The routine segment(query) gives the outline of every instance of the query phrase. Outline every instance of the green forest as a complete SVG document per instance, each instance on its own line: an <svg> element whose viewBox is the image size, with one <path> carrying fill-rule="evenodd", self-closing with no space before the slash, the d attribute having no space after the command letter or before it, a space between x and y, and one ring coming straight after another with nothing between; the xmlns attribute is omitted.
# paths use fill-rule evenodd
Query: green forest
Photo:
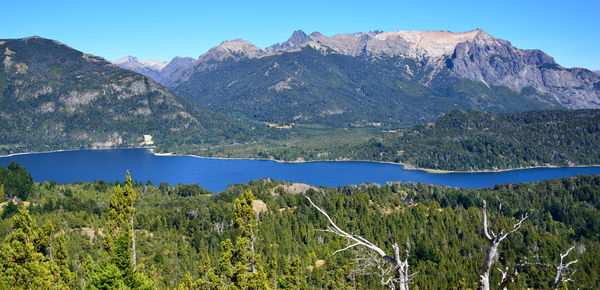
<svg viewBox="0 0 600 290"><path fill-rule="evenodd" d="M589 109L585 110L563 110L533 111L517 113L495 114L476 111L455 110L441 117L434 122L425 123L403 130L389 131L385 133L362 130L342 130L325 132L320 135L312 133L306 137L276 141L259 146L216 146L206 150L195 150L184 146L179 149L185 152L205 156L230 157L255 157L288 161L305 160L363 160L402 163L408 168L419 168L458 171L477 171L510 169L545 166L579 166L600 164L600 153L597 149L600 145L600 110Z"/></svg>
<svg viewBox="0 0 600 290"><path fill-rule="evenodd" d="M49 181L36 183L22 166L14 163L0 170L0 194L3 198L0 223L0 288L129 289L383 289L380 268L386 270L395 258L377 256L365 246L352 246L348 239L330 231L332 225L319 209L328 214L337 226L354 237L359 236L392 256L394 245L398 245L401 261L406 263L411 280L407 284L414 289L474 289L479 286L481 270L492 241L485 235L498 236L509 233L499 244L498 257L490 272L490 283L494 289L503 279L502 270L509 279L508 289L536 288L599 289L600 283L600 175L581 176L533 183L499 185L485 189L460 189L412 183L365 184L330 188L311 188L304 194L291 194L286 191L288 183L266 179L230 186L222 192L211 193L196 185L169 185L135 181L135 172L124 174L123 182L111 183L101 182L61 184ZM562 266L574 260L563 272L559 282L555 282L562 254L568 253ZM483 201L487 202L487 228L483 222Z"/></svg>
<svg viewBox="0 0 600 290"><path fill-rule="evenodd" d="M557 110L553 111L535 111L505 114L493 114L475 111L453 111L434 122L419 125L400 133L386 135L382 141L372 141L371 146L373 156L380 156L381 160L401 162L419 168L466 171L491 170L532 167L537 166L568 166L600 164L600 153L597 149L600 145L600 110Z"/></svg>

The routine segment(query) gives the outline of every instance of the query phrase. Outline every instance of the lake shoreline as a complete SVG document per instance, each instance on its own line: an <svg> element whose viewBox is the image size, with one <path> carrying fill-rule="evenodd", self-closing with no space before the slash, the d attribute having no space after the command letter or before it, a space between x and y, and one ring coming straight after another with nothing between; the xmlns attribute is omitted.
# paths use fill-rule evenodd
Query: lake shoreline
<svg viewBox="0 0 600 290"><path fill-rule="evenodd" d="M205 159L226 160L248 160L271 161L279 163L284 163L291 164L298 163L331 162L371 162L376 163L397 165L402 167L402 169L407 170L421 171L434 174L470 173L496 173L521 170L533 169L556 168L573 168L596 167L600 167L600 164L566 166L554 165L535 166L514 168L505 169L464 171L452 170L446 170L415 167L411 165L403 163L387 161L363 160L352 160L348 159L340 160L303 160L289 161L266 158L240 157L225 157L203 156L191 154L182 154L174 152L155 152L155 148L145 147L126 147L122 148L96 148L74 149L65 149L45 151L35 151L29 152L13 153L6 155L0 155L0 158L12 157L22 155L41 154L90 150L97 150L142 149L148 150L153 155L162 157L165 156L179 156Z"/></svg>
<svg viewBox="0 0 600 290"><path fill-rule="evenodd" d="M363 160L312 160L292 161L264 158L240 157L224 157L202 156L191 154L180 154L173 152L160 153L156 152L152 149L148 149L151 153L157 156L183 156L206 159L229 160L250 160L273 161L279 163L285 163L292 164L297 163L330 162L369 162L385 164L399 165L405 170L423 171L428 173L439 174L466 173L495 173L520 170L554 168L575 168L596 167L600 167L600 164L567 166L553 165L537 166L513 168L506 169L488 170L461 171L424 168L414 167L414 166L403 163L387 161Z"/></svg>
<svg viewBox="0 0 600 290"><path fill-rule="evenodd" d="M13 153L6 155L0 155L0 158L4 158L9 157L24 155L43 154L53 153L66 152L80 151L89 150L99 151L102 150L112 150L133 149L146 149L151 150L151 148L145 147L124 147L122 148L94 148L72 149L63 149L44 151L35 151L27 152Z"/></svg>

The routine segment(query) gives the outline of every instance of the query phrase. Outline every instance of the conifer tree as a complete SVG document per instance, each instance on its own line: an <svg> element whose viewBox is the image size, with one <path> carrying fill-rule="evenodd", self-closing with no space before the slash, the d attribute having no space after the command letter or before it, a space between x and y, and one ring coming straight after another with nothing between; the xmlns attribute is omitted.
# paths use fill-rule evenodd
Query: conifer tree
<svg viewBox="0 0 600 290"><path fill-rule="evenodd" d="M52 225L46 225L43 230L38 227L36 222L31 217L27 209L21 208L18 213L13 218L13 225L12 230L3 243L0 252L0 288L35 288L39 289L58 288L68 288L73 282L73 275L68 267L62 266L54 260L50 246L52 241L53 229ZM61 263L68 259L65 251L61 251Z"/></svg>
<svg viewBox="0 0 600 290"><path fill-rule="evenodd" d="M104 245L108 258L93 266L88 278L88 287L100 289L121 288L147 289L152 287L153 283L145 274L137 271L136 262L136 247L134 225L134 203L136 199L136 194L132 180L128 171L126 175L126 181L125 186L117 185L110 197L110 201L108 215L108 220L106 224L106 236L104 241Z"/></svg>
<svg viewBox="0 0 600 290"><path fill-rule="evenodd" d="M210 270L200 278L196 285L203 285L207 288L214 289L269 289L269 281L266 273L260 263L260 256L255 252L254 245L255 238L254 233L257 223L257 217L252 207L254 196L250 190L246 190L239 198L234 201L234 223L240 234L236 237L235 245L229 238L221 243L220 258L215 270Z"/></svg>
<svg viewBox="0 0 600 290"><path fill-rule="evenodd" d="M69 266L69 257L66 248L65 243L65 239L63 235L59 235L55 240L54 245L54 254L53 256L55 261L58 268L58 273L62 279L68 285L74 284L76 277L75 273L71 272Z"/></svg>

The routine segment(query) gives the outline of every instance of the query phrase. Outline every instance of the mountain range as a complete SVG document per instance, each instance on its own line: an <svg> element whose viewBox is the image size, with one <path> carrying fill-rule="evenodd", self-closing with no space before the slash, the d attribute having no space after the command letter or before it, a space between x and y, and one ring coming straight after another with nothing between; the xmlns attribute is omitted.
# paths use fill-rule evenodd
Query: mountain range
<svg viewBox="0 0 600 290"><path fill-rule="evenodd" d="M421 32L375 32L336 35L328 38L317 32L308 35L296 30L287 41L261 49L247 41L238 39L221 43L196 59L179 57L168 63L126 57L112 63L100 57L83 53L57 41L36 37L0 40L0 152L5 153L41 150L138 146L151 143L142 135L151 135L154 144L171 148L199 144L238 144L262 138L277 138L298 133L294 128L316 129L368 127L371 132L400 129L432 121L455 109L484 111L495 113L548 109L599 108L600 76L595 72L580 68L563 68L542 51L519 49L480 30L461 33L435 31Z"/></svg>
<svg viewBox="0 0 600 290"><path fill-rule="evenodd" d="M225 113L269 122L284 123L313 123L344 127L377 124L395 126L432 120L454 109L471 109L495 112L511 112L532 109L565 109L600 108L600 75L584 68L565 68L556 63L553 58L541 51L515 48L509 41L496 38L481 30L458 33L443 31L407 31L340 34L328 37L316 32L308 34L298 30L286 41L262 49L245 40L238 39L224 42L196 58L175 58L156 74L155 70L135 70L149 76L180 94L208 108ZM133 65L118 64L126 68Z"/></svg>

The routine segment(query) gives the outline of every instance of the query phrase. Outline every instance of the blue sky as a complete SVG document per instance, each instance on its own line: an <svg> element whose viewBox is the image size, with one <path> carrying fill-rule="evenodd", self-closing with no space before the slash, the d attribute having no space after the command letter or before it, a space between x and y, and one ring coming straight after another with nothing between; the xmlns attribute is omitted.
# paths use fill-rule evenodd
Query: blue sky
<svg viewBox="0 0 600 290"><path fill-rule="evenodd" d="M600 70L600 0L493 1L446 1L414 0L380 1L376 0L350 1L210 1L111 1L70 1L56 0L50 1L2 0L2 16L0 20L0 38L17 38L35 35L59 40L79 50L112 59L132 54L144 59L170 60L174 56L198 56L224 40L239 38L248 40L261 47L286 40L294 30L301 29L308 33L318 31L326 35L377 30L391 31L400 30L445 30L459 32L480 28L497 37L508 40L520 48L539 48L554 57L560 65L569 67L576 66Z"/></svg>

